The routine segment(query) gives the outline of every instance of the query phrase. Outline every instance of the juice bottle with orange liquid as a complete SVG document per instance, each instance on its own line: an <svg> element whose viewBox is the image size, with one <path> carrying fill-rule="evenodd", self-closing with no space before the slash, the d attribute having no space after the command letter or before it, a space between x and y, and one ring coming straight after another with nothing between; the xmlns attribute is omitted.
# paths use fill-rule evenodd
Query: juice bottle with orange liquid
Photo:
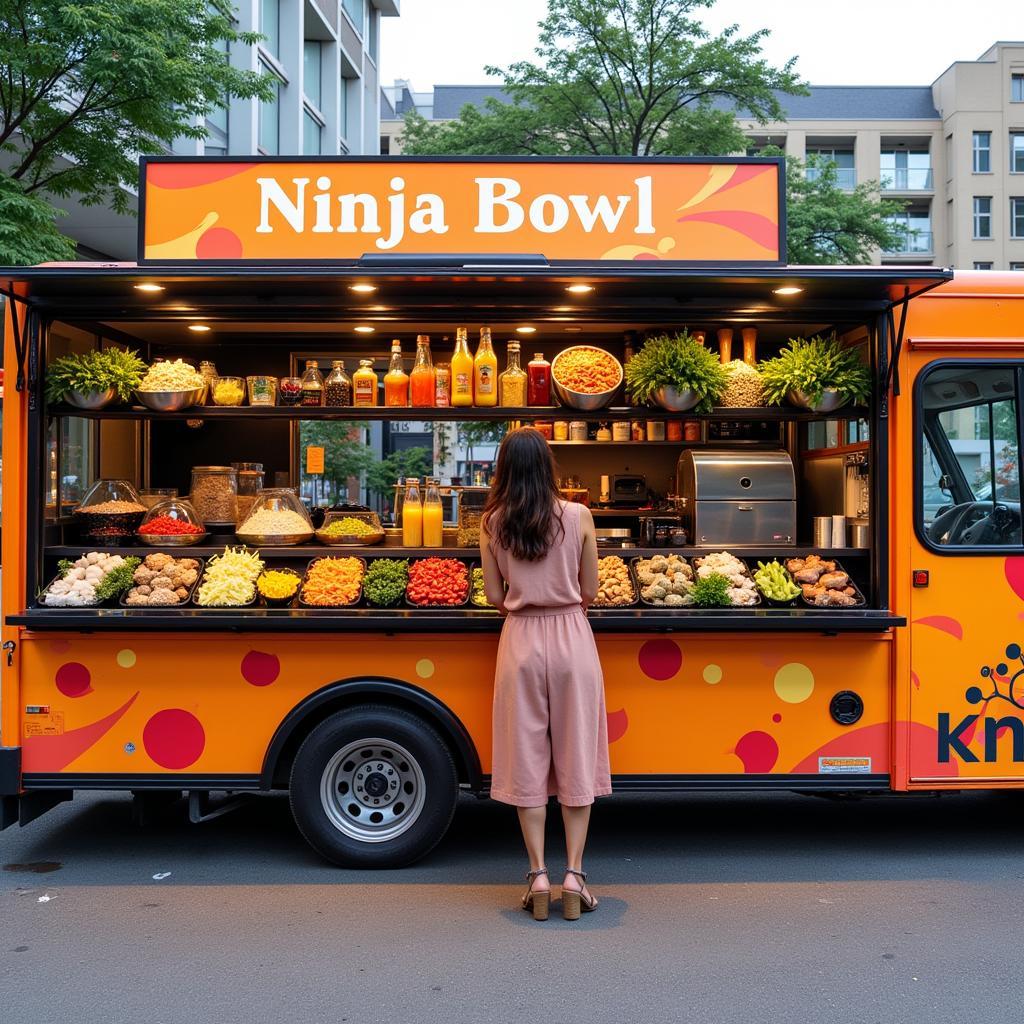
<svg viewBox="0 0 1024 1024"><path fill-rule="evenodd" d="M498 398L497 390L497 358L493 350L490 327L484 326L480 328L480 340L474 362L474 395L475 405L479 407L496 406Z"/></svg>
<svg viewBox="0 0 1024 1024"><path fill-rule="evenodd" d="M451 406L456 407L468 407L474 404L474 360L468 346L468 332L466 327L458 327L456 334L456 346L451 361Z"/></svg>
<svg viewBox="0 0 1024 1024"><path fill-rule="evenodd" d="M410 378L404 369L400 339L393 339L391 347L391 356L389 368L384 378L385 405L389 407L405 407L409 405L409 396Z"/></svg>
<svg viewBox="0 0 1024 1024"><path fill-rule="evenodd" d="M423 543L423 508L418 478L406 478L406 488L402 508L402 525L403 545L407 547L420 547Z"/></svg>
<svg viewBox="0 0 1024 1024"><path fill-rule="evenodd" d="M426 490L422 510L422 526L423 546L430 548L439 548L443 546L443 508L437 479L428 478L426 482Z"/></svg>
<svg viewBox="0 0 1024 1024"><path fill-rule="evenodd" d="M417 338L417 348L414 365L410 377L411 406L416 407L433 407L435 403L435 376L432 364L429 343L429 336L420 334Z"/></svg>

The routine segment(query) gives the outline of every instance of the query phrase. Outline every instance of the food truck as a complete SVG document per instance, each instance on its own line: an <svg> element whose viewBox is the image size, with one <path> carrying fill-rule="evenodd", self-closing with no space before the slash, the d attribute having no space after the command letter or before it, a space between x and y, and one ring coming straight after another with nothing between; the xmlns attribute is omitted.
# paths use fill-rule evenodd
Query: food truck
<svg viewBox="0 0 1024 1024"><path fill-rule="evenodd" d="M401 865L425 854L446 833L460 793L488 793L492 680L501 616L470 597L480 496L458 472L430 485L448 503L425 537L419 497L403 487L385 511L352 470L346 496L363 498L363 511L321 489L327 462L362 445L397 445L413 427L440 465L443 429L530 423L549 436L568 497L591 505L601 541L603 598L589 610L604 670L614 791L763 790L865 795L1024 785L1024 561L1019 494L1024 275L910 266L785 266L784 166L778 159L528 160L306 158L143 159L138 262L57 264L0 271L6 302L3 427L3 655L0 661L0 825L25 824L81 789L189 795L197 818L211 794L287 790L299 830L324 857L344 865ZM791 390L772 404L701 403L673 391L641 405L622 384L622 366L664 335L749 367L767 366L794 339L833 338L869 375L860 399ZM405 369L432 372L435 394L387 392L383 386L395 341ZM530 400L500 405L510 340L521 344ZM96 353L114 353L109 391L73 375ZM486 325L496 362L458 364ZM693 597L705 575L726 577L718 600ZM311 361L346 365L326 382L303 372Z"/></svg>

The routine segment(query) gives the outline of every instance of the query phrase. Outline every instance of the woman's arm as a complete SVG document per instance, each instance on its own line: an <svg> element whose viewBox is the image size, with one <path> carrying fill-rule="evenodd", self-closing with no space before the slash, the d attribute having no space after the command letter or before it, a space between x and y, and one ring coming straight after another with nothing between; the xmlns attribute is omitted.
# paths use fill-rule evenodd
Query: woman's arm
<svg viewBox="0 0 1024 1024"><path fill-rule="evenodd" d="M579 577L581 591L584 607L589 606L596 598L599 590L598 557L595 528L593 517L588 507L580 505L580 524L583 540Z"/></svg>
<svg viewBox="0 0 1024 1024"><path fill-rule="evenodd" d="M503 615L507 613L504 603L505 593L505 583L497 563L490 548L488 535L485 527L481 524L480 539L480 548L484 580L484 588L487 599Z"/></svg>

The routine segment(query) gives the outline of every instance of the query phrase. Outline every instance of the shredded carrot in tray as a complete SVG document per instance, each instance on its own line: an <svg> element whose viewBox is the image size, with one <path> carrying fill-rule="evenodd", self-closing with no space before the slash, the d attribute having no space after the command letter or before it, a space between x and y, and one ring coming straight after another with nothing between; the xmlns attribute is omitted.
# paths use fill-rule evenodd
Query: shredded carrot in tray
<svg viewBox="0 0 1024 1024"><path fill-rule="evenodd" d="M307 604L321 606L340 606L354 604L358 599L365 569L362 561L354 557L320 558L308 570L301 594L302 600Z"/></svg>
<svg viewBox="0 0 1024 1024"><path fill-rule="evenodd" d="M562 386L579 393L596 394L609 391L617 387L620 381L620 372L618 363L611 355L596 348L586 347L564 353L556 357L553 369L554 377Z"/></svg>

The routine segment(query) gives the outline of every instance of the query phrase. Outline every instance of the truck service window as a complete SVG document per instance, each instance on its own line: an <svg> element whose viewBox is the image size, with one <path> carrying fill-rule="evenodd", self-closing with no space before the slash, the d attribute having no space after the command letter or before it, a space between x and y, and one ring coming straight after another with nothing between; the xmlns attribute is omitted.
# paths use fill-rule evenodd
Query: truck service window
<svg viewBox="0 0 1024 1024"><path fill-rule="evenodd" d="M917 389L919 435L917 486L918 529L924 541L938 549L987 548L1013 548L1022 545L1019 454L1020 446L1018 409L1020 368L1012 364L943 363L925 371Z"/></svg>

